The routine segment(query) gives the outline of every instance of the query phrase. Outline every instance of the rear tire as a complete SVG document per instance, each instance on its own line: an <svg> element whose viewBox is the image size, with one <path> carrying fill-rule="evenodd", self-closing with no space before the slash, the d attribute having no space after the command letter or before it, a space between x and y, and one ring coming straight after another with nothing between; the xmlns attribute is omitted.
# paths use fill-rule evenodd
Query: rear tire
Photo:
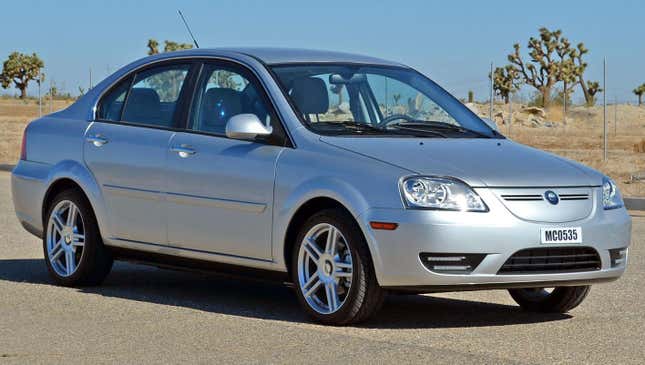
<svg viewBox="0 0 645 365"><path fill-rule="evenodd" d="M65 286L92 286L101 284L110 271L113 263L112 256L108 249L104 246L93 211L89 202L83 194L76 190L71 189L60 192L50 201L43 223L44 230L43 241L44 257L50 274L56 283Z"/></svg>
<svg viewBox="0 0 645 365"><path fill-rule="evenodd" d="M370 252L362 232L351 215L340 209L328 209L316 213L304 223L297 237L292 256L292 275L298 299L307 314L320 323L332 325L345 325L358 323L366 320L375 314L383 304L385 292L377 283ZM332 238L333 244L328 243L328 237Z"/></svg>
<svg viewBox="0 0 645 365"><path fill-rule="evenodd" d="M590 286L578 286L574 287L555 287L551 293L542 288L514 289L508 290L513 299L525 310L533 312L552 313L565 313L578 306L586 297L590 290Z"/></svg>

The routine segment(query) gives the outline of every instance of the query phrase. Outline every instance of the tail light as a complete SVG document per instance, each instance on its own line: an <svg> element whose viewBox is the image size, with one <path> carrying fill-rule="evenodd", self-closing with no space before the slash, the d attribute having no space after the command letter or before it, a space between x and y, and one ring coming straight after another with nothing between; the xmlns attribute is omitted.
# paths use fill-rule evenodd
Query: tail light
<svg viewBox="0 0 645 365"><path fill-rule="evenodd" d="M26 143L27 132L26 129L23 133L21 145L20 160L27 160L27 153L26 148L27 150Z"/></svg>

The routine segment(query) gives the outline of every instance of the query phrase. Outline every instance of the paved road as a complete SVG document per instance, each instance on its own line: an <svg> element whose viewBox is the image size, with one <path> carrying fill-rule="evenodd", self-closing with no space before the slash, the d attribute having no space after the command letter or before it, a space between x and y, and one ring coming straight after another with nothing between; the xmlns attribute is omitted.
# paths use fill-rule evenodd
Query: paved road
<svg viewBox="0 0 645 365"><path fill-rule="evenodd" d="M634 235L630 266L626 275L619 281L594 287L586 301L569 315L540 315L520 312L505 291L496 291L426 296L401 296L389 298L376 320L360 327L336 328L311 324L301 312L291 291L279 285L231 280L199 274L170 271L118 263L103 286L98 288L72 289L53 286L46 273L39 240L22 230L14 216L10 198L8 173L0 171L0 363L180 363L187 362L215 363L322 363L355 362L360 363L421 362L444 363L643 363L645 358L645 271L645 212L634 213Z"/></svg>

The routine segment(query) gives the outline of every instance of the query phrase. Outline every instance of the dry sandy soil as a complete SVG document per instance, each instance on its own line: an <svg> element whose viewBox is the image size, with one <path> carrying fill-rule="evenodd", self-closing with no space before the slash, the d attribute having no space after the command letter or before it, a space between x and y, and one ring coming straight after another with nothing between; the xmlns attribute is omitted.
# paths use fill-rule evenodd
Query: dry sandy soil
<svg viewBox="0 0 645 365"><path fill-rule="evenodd" d="M612 105L608 112L609 125L608 132L608 161L603 161L602 145L603 123L603 109L599 106L589 108L578 106L569 109L566 124L563 120L561 108L554 108L548 111L544 117L530 115L522 105L514 105L513 122L509 130L509 124L503 122L509 119L508 106L499 103L494 110L495 118L502 132L511 139L578 161L604 172L616 180L620 186L625 196L645 196L645 182L631 183L631 175L645 171L645 152L636 152L634 146L639 143L645 144L645 106L619 105L615 111ZM13 99L0 100L0 164L12 164L18 159L22 132L27 122L38 116L38 106L34 100L23 102ZM475 104L470 106L483 116L488 116L488 106ZM53 110L58 110L70 104L68 101L54 101ZM49 106L45 105L44 112L49 112ZM530 122L531 119L537 119L539 123ZM615 115L619 124L614 123Z"/></svg>

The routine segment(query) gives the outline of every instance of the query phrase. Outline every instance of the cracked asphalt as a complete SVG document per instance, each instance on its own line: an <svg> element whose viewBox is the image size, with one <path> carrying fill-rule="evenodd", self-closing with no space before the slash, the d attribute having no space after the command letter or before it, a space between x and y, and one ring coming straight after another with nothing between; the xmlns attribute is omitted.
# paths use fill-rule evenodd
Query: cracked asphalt
<svg viewBox="0 0 645 365"><path fill-rule="evenodd" d="M451 363L587 364L596 363L641 364L645 362L645 271L645 212L632 212L634 225L629 267L624 277L616 282L594 286L584 304L565 315L522 313L504 290L434 295L391 296L378 316L368 323L355 327L327 327L311 323L299 308L292 290L281 285L232 279L210 275L172 271L118 262L102 287L77 289L57 287L49 279L42 256L41 241L22 229L14 215L11 199L9 173L0 171L0 364L51 363L261 363Z"/></svg>

